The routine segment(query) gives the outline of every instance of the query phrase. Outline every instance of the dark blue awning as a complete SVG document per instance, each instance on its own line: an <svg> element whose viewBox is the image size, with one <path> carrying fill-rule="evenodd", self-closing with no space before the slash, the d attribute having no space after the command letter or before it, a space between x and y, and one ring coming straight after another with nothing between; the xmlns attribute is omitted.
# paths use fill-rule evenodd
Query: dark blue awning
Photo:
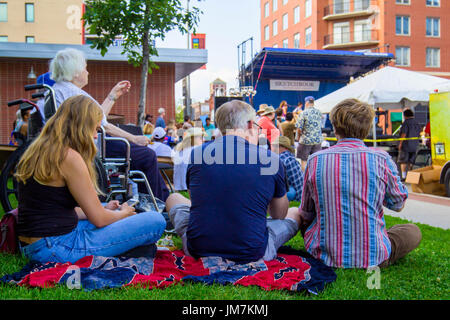
<svg viewBox="0 0 450 320"><path fill-rule="evenodd" d="M346 51L322 50L314 50L275 48L263 48L255 57L250 64L246 66L245 75L245 82L255 85L264 60L264 65L262 69L260 79L279 79L294 80L296 79L344 82L348 82L351 76L355 78L376 68L394 58L394 54L388 53L358 52Z"/></svg>

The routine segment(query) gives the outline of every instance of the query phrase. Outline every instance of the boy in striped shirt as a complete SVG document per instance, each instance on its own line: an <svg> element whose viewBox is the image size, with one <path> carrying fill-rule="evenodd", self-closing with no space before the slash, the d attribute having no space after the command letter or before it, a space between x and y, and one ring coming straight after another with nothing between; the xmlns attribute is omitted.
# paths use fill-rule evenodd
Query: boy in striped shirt
<svg viewBox="0 0 450 320"><path fill-rule="evenodd" d="M402 210L408 195L407 188L401 183L395 163L387 153L379 149L366 147L362 140L369 134L374 116L372 107L355 99L348 99L338 104L331 112L330 117L338 142L335 146L315 153L309 157L304 174L305 178L301 205L299 209L302 218L301 229L307 251L330 266L348 268L366 268L376 266L384 267L390 265L417 247L421 240L421 232L415 224L396 225L386 230L383 212L383 206L398 212Z"/></svg>

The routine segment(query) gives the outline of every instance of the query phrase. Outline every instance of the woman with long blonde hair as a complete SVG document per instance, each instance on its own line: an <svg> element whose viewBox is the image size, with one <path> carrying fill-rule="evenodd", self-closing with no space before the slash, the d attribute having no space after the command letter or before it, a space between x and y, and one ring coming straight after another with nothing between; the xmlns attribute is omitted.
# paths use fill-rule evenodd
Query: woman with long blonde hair
<svg viewBox="0 0 450 320"><path fill-rule="evenodd" d="M55 115L49 119L38 137L28 148L19 162L16 173L18 184L18 232L22 253L29 258L42 262L75 262L86 255L114 256L123 254L137 247L148 247L159 239L165 229L165 221L162 215L156 212L146 212L136 215L133 207L113 201L102 207L98 197L97 175L93 163L97 150L94 141L104 113L95 101L83 94L67 99L58 109Z"/></svg>

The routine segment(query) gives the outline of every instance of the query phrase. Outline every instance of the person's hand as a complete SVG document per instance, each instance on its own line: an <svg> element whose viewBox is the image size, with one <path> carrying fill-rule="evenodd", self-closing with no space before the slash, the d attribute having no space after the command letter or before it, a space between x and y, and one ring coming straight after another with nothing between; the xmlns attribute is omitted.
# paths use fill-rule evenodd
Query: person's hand
<svg viewBox="0 0 450 320"><path fill-rule="evenodd" d="M125 80L117 83L112 89L109 96L112 97L112 100L116 100L121 96L126 93L129 92L131 85L130 81L126 80Z"/></svg>
<svg viewBox="0 0 450 320"><path fill-rule="evenodd" d="M134 138L132 142L138 145L143 146L147 146L151 142L149 138L143 135L138 135L140 136L134 136Z"/></svg>
<svg viewBox="0 0 450 320"><path fill-rule="evenodd" d="M105 207L106 209L113 210L113 211L119 208L120 206L120 205L119 201L115 200L111 200L113 201L108 202L107 206L106 204Z"/></svg>
<svg viewBox="0 0 450 320"><path fill-rule="evenodd" d="M120 207L120 213L123 213L126 217L131 216L136 214L135 209L134 207L130 206L125 202Z"/></svg>

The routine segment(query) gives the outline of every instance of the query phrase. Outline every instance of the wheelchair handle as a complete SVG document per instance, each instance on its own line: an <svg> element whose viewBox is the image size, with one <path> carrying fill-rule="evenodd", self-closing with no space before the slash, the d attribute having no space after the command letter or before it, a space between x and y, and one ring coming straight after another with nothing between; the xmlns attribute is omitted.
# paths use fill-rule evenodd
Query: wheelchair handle
<svg viewBox="0 0 450 320"><path fill-rule="evenodd" d="M14 100L7 103L8 108L9 107L20 104L24 102L23 99L16 99L18 100Z"/></svg>
<svg viewBox="0 0 450 320"><path fill-rule="evenodd" d="M51 89L51 86L50 86L46 84L32 84L28 85L25 85L24 87L25 91L35 90L40 89L46 88L47 89Z"/></svg>
<svg viewBox="0 0 450 320"><path fill-rule="evenodd" d="M42 98L46 96L45 95L44 92L39 92L41 93L35 93L30 96L34 99L38 98Z"/></svg>
<svg viewBox="0 0 450 320"><path fill-rule="evenodd" d="M35 90L45 88L44 85L45 84L32 84L30 85L26 85L24 86L25 90L26 91Z"/></svg>
<svg viewBox="0 0 450 320"><path fill-rule="evenodd" d="M34 107L38 108L36 104L33 102L27 99L15 99L17 100L9 101L7 104L8 108L9 107L17 105L24 103L28 103L29 104L33 107Z"/></svg>

